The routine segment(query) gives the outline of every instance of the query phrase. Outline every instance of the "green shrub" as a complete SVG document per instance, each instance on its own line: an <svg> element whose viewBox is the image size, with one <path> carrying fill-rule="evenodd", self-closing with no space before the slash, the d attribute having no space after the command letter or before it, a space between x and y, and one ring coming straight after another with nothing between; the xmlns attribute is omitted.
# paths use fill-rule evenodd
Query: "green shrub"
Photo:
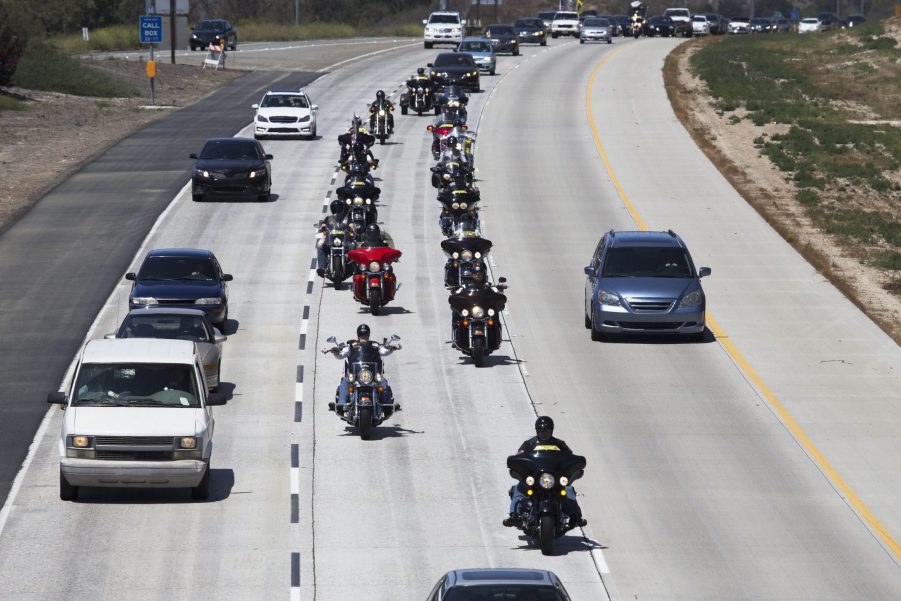
<svg viewBox="0 0 901 601"><path fill-rule="evenodd" d="M63 55L51 45L33 39L28 45L13 80L14 85L24 88L65 93L82 96L111 97L134 97L140 94L129 82L103 71L83 64L78 60Z"/></svg>
<svg viewBox="0 0 901 601"><path fill-rule="evenodd" d="M820 196L815 191L807 189L803 189L798 191L796 198L800 204L810 207L818 206L822 202Z"/></svg>
<svg viewBox="0 0 901 601"><path fill-rule="evenodd" d="M140 48L140 35L137 23L133 24L109 26L89 31L89 42L84 41L81 33L76 34L55 36L52 41L61 51L67 54L74 54L91 51L101 51L105 52L121 50L127 50Z"/></svg>
<svg viewBox="0 0 901 601"><path fill-rule="evenodd" d="M0 110L27 110L28 108L27 104L10 97L4 95L0 95Z"/></svg>

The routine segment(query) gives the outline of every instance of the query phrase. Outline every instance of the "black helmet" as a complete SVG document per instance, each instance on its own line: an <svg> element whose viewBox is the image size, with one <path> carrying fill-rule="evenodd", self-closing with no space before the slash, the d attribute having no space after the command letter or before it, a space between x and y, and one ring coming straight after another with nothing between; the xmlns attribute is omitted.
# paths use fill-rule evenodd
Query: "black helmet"
<svg viewBox="0 0 901 601"><path fill-rule="evenodd" d="M535 424L536 434L543 432L547 432L553 436L554 424L553 419L548 416L541 416L537 418Z"/></svg>
<svg viewBox="0 0 901 601"><path fill-rule="evenodd" d="M331 214L335 216L343 215L347 210L345 203L338 199L333 199L329 206Z"/></svg>
<svg viewBox="0 0 901 601"><path fill-rule="evenodd" d="M373 223L366 226L366 241L370 243L374 243L381 242L381 234L380 229L378 225Z"/></svg>
<svg viewBox="0 0 901 601"><path fill-rule="evenodd" d="M423 67L419 67L418 69L417 67L417 74L419 75L423 75L425 70Z"/></svg>
<svg viewBox="0 0 901 601"><path fill-rule="evenodd" d="M384 98L385 96L385 92L382 90L378 90L376 93L376 98L380 100Z"/></svg>
<svg viewBox="0 0 901 601"><path fill-rule="evenodd" d="M458 142L458 138L453 135L449 135L447 139L447 145L452 147L456 145Z"/></svg>
<svg viewBox="0 0 901 601"><path fill-rule="evenodd" d="M356 333L358 339L368 341L370 336L370 327L366 324L362 324L358 326Z"/></svg>

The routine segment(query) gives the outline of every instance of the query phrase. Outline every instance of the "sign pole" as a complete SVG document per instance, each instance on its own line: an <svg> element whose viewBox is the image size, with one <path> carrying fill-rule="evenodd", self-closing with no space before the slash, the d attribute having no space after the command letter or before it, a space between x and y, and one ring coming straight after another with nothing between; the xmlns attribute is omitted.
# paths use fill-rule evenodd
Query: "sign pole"
<svg viewBox="0 0 901 601"><path fill-rule="evenodd" d="M155 77L150 75L151 103L153 105L155 105L155 94L154 83ZM154 48L154 45L150 43L150 64L154 65L154 76L155 74Z"/></svg>
<svg viewBox="0 0 901 601"><path fill-rule="evenodd" d="M171 52L171 64L176 64L176 43L177 39L176 24L176 0L170 0L170 30Z"/></svg>

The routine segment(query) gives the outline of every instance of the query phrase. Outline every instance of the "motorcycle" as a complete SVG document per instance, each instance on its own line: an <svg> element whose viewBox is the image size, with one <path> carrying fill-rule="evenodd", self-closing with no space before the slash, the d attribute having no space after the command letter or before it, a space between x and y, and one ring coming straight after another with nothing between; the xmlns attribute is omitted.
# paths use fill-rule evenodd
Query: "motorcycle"
<svg viewBox="0 0 901 601"><path fill-rule="evenodd" d="M552 554L554 539L579 526L570 522L569 517L563 510L563 506L569 499L570 492L566 489L573 482L584 475L584 469L587 463L584 457L555 450L542 450L538 447L530 453L511 456L507 458L507 466L510 471L510 475L525 485L528 497L517 505L514 512L516 519L515 527L523 531L537 543L543 555Z"/></svg>
<svg viewBox="0 0 901 601"><path fill-rule="evenodd" d="M464 90L460 86L453 85L444 88L436 97L435 104L435 115L443 114L448 106L454 109L462 109L462 118L465 123L466 117L466 108L469 99Z"/></svg>
<svg viewBox="0 0 901 601"><path fill-rule="evenodd" d="M433 159L437 161L440 157L442 150L442 140L447 137L454 128L454 122L443 119L438 120L435 124L431 124L426 127L427 131L431 132L433 136L431 151L432 151Z"/></svg>
<svg viewBox="0 0 901 601"><path fill-rule="evenodd" d="M428 86L419 85L414 79L407 82L407 91L402 94L400 101L401 111L403 115L408 115L408 110L412 109L420 116L425 112L429 112L433 110L433 96L431 90Z"/></svg>
<svg viewBox="0 0 901 601"><path fill-rule="evenodd" d="M338 220L333 222L332 227L326 231L328 252L329 251L328 261L325 267L324 277L332 282L336 289L340 288L344 280L353 274L355 263L348 258L347 253L355 248L355 237L349 226ZM344 208L340 200L333 200L332 205L338 204L340 208ZM344 211L338 211L333 207L332 213L336 215Z"/></svg>
<svg viewBox="0 0 901 601"><path fill-rule="evenodd" d="M388 247L370 247L366 248L358 248L348 253L349 258L358 264L358 270L353 277L354 300L368 306L372 315L377 316L380 312L381 308L394 299L397 285L391 264L400 258L401 252L396 249Z"/></svg>
<svg viewBox="0 0 901 601"><path fill-rule="evenodd" d="M460 161L450 161L446 162L442 162L430 168L432 175L432 183L433 187L443 190L456 189L467 189L472 187L474 183L473 171L470 165Z"/></svg>
<svg viewBox="0 0 901 601"><path fill-rule="evenodd" d="M333 335L326 340L335 346L329 349L324 349L323 353L331 352L338 357L345 357L345 377L347 381L347 402L343 407L334 402L329 403L329 409L336 412L343 420L358 428L361 439L365 440L370 438L372 428L379 425L400 409L400 405L395 402L384 376L382 356L401 349L398 336L392 335L390 339L384 339L383 343L357 344L338 343Z"/></svg>
<svg viewBox="0 0 901 601"><path fill-rule="evenodd" d="M371 115L370 118L370 130L382 146L391 135L388 129L388 113L394 109L385 103L381 102L376 106L370 106Z"/></svg>
<svg viewBox="0 0 901 601"><path fill-rule="evenodd" d="M452 341L454 347L471 357L476 367L483 367L486 356L499 349L501 344L501 327L498 314L504 309L507 297L493 289L506 289L506 278L500 278L497 287L486 284L479 286L468 286L450 295L448 301L453 311L452 322Z"/></svg>
<svg viewBox="0 0 901 601"><path fill-rule="evenodd" d="M441 248L448 256L445 266L444 283L446 288L455 289L473 282L472 273L480 272L484 275L486 270L485 259L492 246L492 241L479 237L468 237L464 238L451 238L441 242Z"/></svg>
<svg viewBox="0 0 901 601"><path fill-rule="evenodd" d="M356 180L348 184L336 189L336 196L345 204L348 215L348 221L353 224L357 232L362 232L367 225L377 222L378 218L377 203L380 192L380 188L374 186L363 180Z"/></svg>
<svg viewBox="0 0 901 601"><path fill-rule="evenodd" d="M442 205L442 211L439 217L439 222L442 232L447 238L456 237L455 233L459 232L464 216L469 216L473 224L473 231L479 233L477 204L479 200L478 192L465 189L450 189L439 192L438 200Z"/></svg>
<svg viewBox="0 0 901 601"><path fill-rule="evenodd" d="M379 162L377 158L371 161L358 159L354 157L341 165L341 170L347 174L344 182L345 186L350 185L357 181L361 181L366 182L369 186L374 186L374 179L370 172L378 168Z"/></svg>

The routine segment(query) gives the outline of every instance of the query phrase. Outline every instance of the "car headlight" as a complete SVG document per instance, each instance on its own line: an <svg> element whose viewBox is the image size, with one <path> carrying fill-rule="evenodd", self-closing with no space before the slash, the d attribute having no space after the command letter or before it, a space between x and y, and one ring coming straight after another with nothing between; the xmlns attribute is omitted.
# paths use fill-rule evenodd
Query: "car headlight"
<svg viewBox="0 0 901 601"><path fill-rule="evenodd" d="M598 293L598 299L601 304L615 306L621 306L621 301L618 295L612 292L607 291L599 288Z"/></svg>
<svg viewBox="0 0 901 601"><path fill-rule="evenodd" d="M569 484L569 480L567 477L563 476L561 478L560 476L559 482L561 486L566 486Z"/></svg>
<svg viewBox="0 0 901 601"><path fill-rule="evenodd" d="M371 261L368 266L370 272L379 272L381 269L381 264L377 261Z"/></svg>
<svg viewBox="0 0 901 601"><path fill-rule="evenodd" d="M223 304L223 297L206 297L204 298L200 298L195 301L195 304L200 305L214 305Z"/></svg>
<svg viewBox="0 0 901 601"><path fill-rule="evenodd" d="M359 372L359 382L363 384L371 384L373 381L373 374L371 370L363 368Z"/></svg>
<svg viewBox="0 0 901 601"><path fill-rule="evenodd" d="M701 290L697 290L685 295L679 305L681 307L692 307L700 305L702 301L703 297Z"/></svg>
<svg viewBox="0 0 901 601"><path fill-rule="evenodd" d="M526 484L529 486L533 486L535 483L535 478L532 476L528 476L525 480Z"/></svg>
<svg viewBox="0 0 901 601"><path fill-rule="evenodd" d="M484 317L485 313L484 309L482 307L475 305L477 306L473 306L472 310L472 314L473 318L479 319L483 317Z"/></svg>
<svg viewBox="0 0 901 601"><path fill-rule="evenodd" d="M467 261L472 259L473 255L471 251L469 250L464 250L461 255L462 259Z"/></svg>
<svg viewBox="0 0 901 601"><path fill-rule="evenodd" d="M196 449L199 445L199 441L198 437L190 436L188 437L180 437L176 439L177 448L184 449Z"/></svg>
<svg viewBox="0 0 901 601"><path fill-rule="evenodd" d="M311 116L310 115L306 115L299 118L298 121L299 122L304 123L302 122L307 122L311 120Z"/></svg>
<svg viewBox="0 0 901 601"><path fill-rule="evenodd" d="M131 299L131 304L136 305L158 305L158 300L153 297L135 297Z"/></svg>
<svg viewBox="0 0 901 601"><path fill-rule="evenodd" d="M549 489L553 487L555 482L555 479L553 475L549 473L542 473L539 479L539 483L542 488Z"/></svg>
<svg viewBox="0 0 901 601"><path fill-rule="evenodd" d="M192 34L192 38L194 39L198 39L198 36L196 34Z"/></svg>
<svg viewBox="0 0 901 601"><path fill-rule="evenodd" d="M205 179L209 179L210 175L209 171L205 170L195 170L195 175L201 178Z"/></svg>
<svg viewBox="0 0 901 601"><path fill-rule="evenodd" d="M362 197L355 197L353 200L353 204L356 206L362 206L364 202Z"/></svg>
<svg viewBox="0 0 901 601"><path fill-rule="evenodd" d="M343 242L341 238L339 237L335 237L332 242L333 242L333 246L337 246L339 247L343 245Z"/></svg>
<svg viewBox="0 0 901 601"><path fill-rule="evenodd" d="M94 444L94 440L92 436L76 435L72 436L68 436L69 442L68 446L83 449L88 448L92 448Z"/></svg>
<svg viewBox="0 0 901 601"><path fill-rule="evenodd" d="M251 179L253 179L264 176L266 172L265 169L258 169L260 170L255 170L250 172L249 177Z"/></svg>
<svg viewBox="0 0 901 601"><path fill-rule="evenodd" d="M257 115L256 119L260 122L269 122L268 118L262 115Z"/></svg>

